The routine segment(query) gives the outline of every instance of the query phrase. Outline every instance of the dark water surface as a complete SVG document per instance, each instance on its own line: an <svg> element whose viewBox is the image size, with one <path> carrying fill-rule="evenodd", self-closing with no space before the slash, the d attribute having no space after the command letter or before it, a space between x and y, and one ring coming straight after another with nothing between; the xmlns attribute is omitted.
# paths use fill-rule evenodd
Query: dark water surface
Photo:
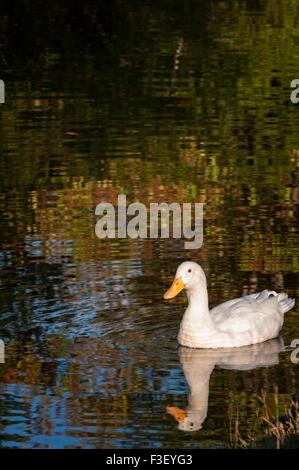
<svg viewBox="0 0 299 470"><path fill-rule="evenodd" d="M298 76L299 38L299 5L292 0L255 2L184 1L174 9L173 2L163 0L158 2L90 2L77 7L64 0L59 5L21 2L0 9L0 77L6 84L6 104L0 104L0 336L6 344L5 363L0 365L0 442L2 447L92 448L147 447L236 447L254 433L255 445L272 446L278 445L257 423L257 411L266 392L271 412L283 414L294 393L299 393L299 365L290 362L291 349L273 354L271 367L263 362L247 371L215 366L210 378L208 413L200 431L180 432L174 419L165 411L167 406L185 408L188 403L188 388L175 339L186 301L183 295L167 304L162 298L180 261L189 259L200 262L208 276L210 305L269 287L298 297L299 273L298 223L299 219L299 107L290 102L290 81ZM204 244L200 250L185 251L183 240L101 240L94 235L96 205L103 200L115 203L120 193L125 193L129 202L204 202ZM282 339L287 347L299 334L298 306L286 315ZM199 373L202 369L202 359L197 357Z"/></svg>

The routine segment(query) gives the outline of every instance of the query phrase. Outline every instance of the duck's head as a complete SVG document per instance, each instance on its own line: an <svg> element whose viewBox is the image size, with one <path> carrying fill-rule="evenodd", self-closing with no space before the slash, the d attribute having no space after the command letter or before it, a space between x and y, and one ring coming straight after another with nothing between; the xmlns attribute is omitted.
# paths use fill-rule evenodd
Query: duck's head
<svg viewBox="0 0 299 470"><path fill-rule="evenodd" d="M190 261L182 262L177 269L175 277L173 282L171 286L164 295L164 299L171 299L175 297L182 289L191 290L195 288L197 289L202 286L206 286L206 278L203 270L197 263Z"/></svg>

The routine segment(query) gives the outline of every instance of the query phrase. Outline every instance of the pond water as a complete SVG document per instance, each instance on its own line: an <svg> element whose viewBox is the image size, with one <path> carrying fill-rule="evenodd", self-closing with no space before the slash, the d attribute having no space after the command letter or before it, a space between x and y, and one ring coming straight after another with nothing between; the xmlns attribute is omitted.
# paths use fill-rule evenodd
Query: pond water
<svg viewBox="0 0 299 470"><path fill-rule="evenodd" d="M5 81L6 102L0 106L0 338L5 342L5 363L0 364L0 443L1 447L36 448L207 448L292 445L292 441L278 442L260 424L261 417L284 414L294 395L299 393L299 365L291 361L291 342L299 336L298 305L286 315L281 339L266 345L241 352L215 353L178 349L176 337L186 302L184 294L167 303L162 299L180 261L191 259L200 263L207 273L210 305L269 287L298 298L299 286L299 106L290 102L290 82L298 76L299 38L299 7L293 0L256 2L188 1L173 9L173 3L165 0L157 2L111 2L105 6L87 2L82 10L64 0L58 7L46 2L43 16L37 1L0 8L0 78ZM116 202L117 194L126 194L129 202L204 202L204 244L199 250L185 250L183 240L120 239L100 240L95 236L95 206L102 201ZM201 400L201 429L191 432L179 430L175 417L190 405L189 388L195 385Z"/></svg>

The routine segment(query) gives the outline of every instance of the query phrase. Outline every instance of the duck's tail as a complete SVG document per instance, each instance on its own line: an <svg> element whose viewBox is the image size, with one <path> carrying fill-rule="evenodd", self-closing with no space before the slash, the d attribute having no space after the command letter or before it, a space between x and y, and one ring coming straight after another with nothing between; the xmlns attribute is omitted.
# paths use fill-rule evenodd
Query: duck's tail
<svg viewBox="0 0 299 470"><path fill-rule="evenodd" d="M278 293L275 291L263 290L262 292L255 294L251 295L258 301L261 302L267 299L272 296L273 296L277 297L279 308L282 314L286 313L287 312L293 308L295 304L295 299L293 298L289 298L287 294L285 293Z"/></svg>
<svg viewBox="0 0 299 470"><path fill-rule="evenodd" d="M289 298L287 294L285 293L282 293L278 294L278 299L279 307L281 311L283 314L287 312L293 308L295 304L295 299L293 298Z"/></svg>

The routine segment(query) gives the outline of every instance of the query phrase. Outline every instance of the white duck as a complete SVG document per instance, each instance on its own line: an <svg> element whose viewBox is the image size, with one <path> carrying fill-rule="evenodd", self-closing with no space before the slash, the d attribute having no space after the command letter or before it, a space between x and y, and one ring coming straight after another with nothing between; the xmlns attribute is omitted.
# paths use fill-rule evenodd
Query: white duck
<svg viewBox="0 0 299 470"><path fill-rule="evenodd" d="M223 303L209 311L206 276L202 268L195 262L188 261L182 263L178 268L172 285L164 295L164 299L170 299L174 297L185 287L189 303L181 322L178 340L180 345L196 348L210 348L239 347L266 341L278 336L284 322L284 313L290 310L295 304L295 300L291 298L285 293L278 293L266 290L258 293L234 299Z"/></svg>

